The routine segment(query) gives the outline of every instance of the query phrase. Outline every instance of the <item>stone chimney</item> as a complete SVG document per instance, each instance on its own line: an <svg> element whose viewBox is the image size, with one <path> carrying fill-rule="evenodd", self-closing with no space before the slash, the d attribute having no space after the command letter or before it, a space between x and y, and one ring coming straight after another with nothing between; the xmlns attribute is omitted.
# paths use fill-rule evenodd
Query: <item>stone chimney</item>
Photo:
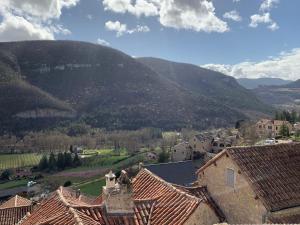
<svg viewBox="0 0 300 225"><path fill-rule="evenodd" d="M128 177L127 172L123 170L117 182L116 181L116 177L110 170L110 173L105 176L106 178L106 186L103 187L103 200L108 214L132 214L135 212L133 211L134 205L132 195L132 185L130 180Z"/></svg>

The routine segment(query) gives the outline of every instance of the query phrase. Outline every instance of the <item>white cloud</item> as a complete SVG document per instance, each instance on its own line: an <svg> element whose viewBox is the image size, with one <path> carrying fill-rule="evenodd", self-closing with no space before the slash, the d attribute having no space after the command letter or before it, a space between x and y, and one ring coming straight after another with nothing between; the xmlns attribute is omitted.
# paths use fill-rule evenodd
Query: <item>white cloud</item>
<svg viewBox="0 0 300 225"><path fill-rule="evenodd" d="M255 28L260 24L265 24L269 25L267 26L270 30L274 31L278 29L279 29L279 27L277 23L271 19L271 15L270 12L273 7L275 7L275 5L279 3L279 0L264 0L260 6L260 10L261 14L255 14L250 17L251 21L249 25L250 27Z"/></svg>
<svg viewBox="0 0 300 225"><path fill-rule="evenodd" d="M233 4L234 3L240 2L240 0L233 0Z"/></svg>
<svg viewBox="0 0 300 225"><path fill-rule="evenodd" d="M275 5L279 3L279 0L264 0L260 7L260 11L265 12L267 11L268 13L274 6L275 8Z"/></svg>
<svg viewBox="0 0 300 225"><path fill-rule="evenodd" d="M251 22L249 25L250 27L255 28L260 24L266 24L270 25L267 27L273 31L278 29L279 27L276 22L273 21L270 16L270 13L265 13L261 15L257 14L250 16Z"/></svg>
<svg viewBox="0 0 300 225"><path fill-rule="evenodd" d="M61 34L66 35L72 33L67 29L62 26L63 25L57 23L57 21L60 17L62 13L62 8L69 8L75 6L80 0L1 0L0 5L0 14L3 18L3 20L0 24L0 41L12 41L25 40L48 39L54 39L56 34Z"/></svg>
<svg viewBox="0 0 300 225"><path fill-rule="evenodd" d="M32 24L22 17L17 16L7 15L4 19L0 25L0 41L12 41L25 40L46 39L53 40L54 38L53 32L49 29L41 26L37 24Z"/></svg>
<svg viewBox="0 0 300 225"><path fill-rule="evenodd" d="M232 76L236 78L249 78L272 77L285 79L294 80L300 79L300 48L297 48L290 51L279 54L280 55L264 61L258 62L251 62L247 61L234 65L214 64L210 64L202 65L203 67L224 73L225 74Z"/></svg>
<svg viewBox="0 0 300 225"><path fill-rule="evenodd" d="M227 23L218 18L215 14L215 9L212 2L205 0L190 0L186 1L182 0L163 0L161 4L160 13L160 17L159 19L161 24L167 27L170 27L178 29L188 29L193 30L198 32L202 31L207 32L225 32L229 30Z"/></svg>
<svg viewBox="0 0 300 225"><path fill-rule="evenodd" d="M123 35L127 30L127 26L126 24L122 24L118 21L112 22L114 21L107 21L105 24L106 29L108 29L108 30L117 32L117 36L119 37Z"/></svg>
<svg viewBox="0 0 300 225"><path fill-rule="evenodd" d="M110 30L111 31L115 31L117 33L117 37L119 37L125 34L131 34L141 32L145 33L150 31L150 28L148 26L144 26L138 25L134 28L132 29L128 29L126 24L123 24L118 21L112 22L114 21L107 21L105 24L106 29Z"/></svg>
<svg viewBox="0 0 300 225"><path fill-rule="evenodd" d="M110 43L103 39L99 38L97 40L97 44L103 45L106 46L110 46Z"/></svg>
<svg viewBox="0 0 300 225"><path fill-rule="evenodd" d="M118 13L125 13L127 12L136 16L139 17L143 15L146 16L153 16L158 15L158 9L154 3L150 1L144 0L137 0L134 5L131 0L103 0L104 9L112 11Z"/></svg>
<svg viewBox="0 0 300 225"><path fill-rule="evenodd" d="M242 20L241 16L239 14L236 10L232 10L234 11L226 12L223 16L223 18L228 19L239 22L240 21Z"/></svg>
<svg viewBox="0 0 300 225"><path fill-rule="evenodd" d="M118 13L129 13L134 15L138 17L142 15L147 16L157 16L160 22L163 26L168 27L179 29L186 29L193 30L198 32L202 31L207 32L225 32L229 30L227 23L216 16L214 6L212 2L208 0L138 0L133 4L133 0L103 0L103 3L105 10L109 10Z"/></svg>

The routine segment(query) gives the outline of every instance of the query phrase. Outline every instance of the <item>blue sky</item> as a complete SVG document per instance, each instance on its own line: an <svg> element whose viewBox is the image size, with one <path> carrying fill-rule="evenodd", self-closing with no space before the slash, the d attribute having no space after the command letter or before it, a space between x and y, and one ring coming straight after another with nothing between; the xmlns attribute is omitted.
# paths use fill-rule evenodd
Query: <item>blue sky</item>
<svg viewBox="0 0 300 225"><path fill-rule="evenodd" d="M45 4L37 0L4 0L0 5L0 41L6 41L40 39L67 39L85 41L105 44L136 57L147 56L159 57L175 61L191 63L220 71L236 77L279 77L287 79L300 79L300 65L296 63L300 58L300 13L299 15L300 1L266 0L215 0L211 2L207 0L92 0L45 0ZM143 7L138 6L143 3Z"/></svg>

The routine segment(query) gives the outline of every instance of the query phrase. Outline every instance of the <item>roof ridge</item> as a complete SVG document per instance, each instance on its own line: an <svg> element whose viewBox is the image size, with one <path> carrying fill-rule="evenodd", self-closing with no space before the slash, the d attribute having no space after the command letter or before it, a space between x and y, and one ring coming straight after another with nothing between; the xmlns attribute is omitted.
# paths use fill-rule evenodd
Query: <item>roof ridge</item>
<svg viewBox="0 0 300 225"><path fill-rule="evenodd" d="M193 161L194 160L182 160L184 161L170 162L164 163L160 163L154 164L156 163L144 165L145 166L152 166L161 165L172 164L176 164L185 163Z"/></svg>
<svg viewBox="0 0 300 225"><path fill-rule="evenodd" d="M70 207L70 205L67 201L63 195L62 191L63 193L63 188L61 185L60 187L57 191L56 189L56 193L57 193L59 198L63 203L66 207Z"/></svg>
<svg viewBox="0 0 300 225"><path fill-rule="evenodd" d="M159 181L167 186L178 193L182 194L183 195L193 199L197 201L198 202L200 202L200 199L181 190L177 188L170 183L164 180L147 169L145 168L143 168L144 171L153 176Z"/></svg>
<svg viewBox="0 0 300 225"><path fill-rule="evenodd" d="M69 212L73 214L75 221L76 225L83 225L83 223L80 217L77 212L76 212L74 208L70 207L69 210Z"/></svg>
<svg viewBox="0 0 300 225"><path fill-rule="evenodd" d="M16 194L15 198L14 207L18 206L17 205L18 194L17 196Z"/></svg>

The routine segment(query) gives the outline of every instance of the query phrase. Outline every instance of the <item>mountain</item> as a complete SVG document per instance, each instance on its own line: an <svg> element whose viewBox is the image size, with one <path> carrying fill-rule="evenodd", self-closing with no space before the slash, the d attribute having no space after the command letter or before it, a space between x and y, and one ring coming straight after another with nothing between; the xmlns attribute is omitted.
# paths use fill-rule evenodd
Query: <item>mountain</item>
<svg viewBox="0 0 300 225"><path fill-rule="evenodd" d="M143 127L158 127L166 129L174 129L184 127L193 127L199 129L232 125L237 119L244 119L249 115L245 113L248 109L254 112L265 113L269 112L267 106L256 100L254 96L247 90L238 85L235 80L222 74L188 65L186 69L193 68L187 75L193 80L187 80L190 86L181 85L167 72L158 71L121 52L108 47L87 43L71 41L28 41L18 42L0 43L0 132L16 132L54 127L65 121L84 121L92 126L110 129L135 129ZM179 66L173 69L178 74L186 71ZM240 111L239 106L245 110Z"/></svg>
<svg viewBox="0 0 300 225"><path fill-rule="evenodd" d="M244 87L248 89L254 89L259 87L260 86L276 86L285 85L292 82L291 80L286 80L278 78L261 78L253 79L243 78L239 78L241 79L237 79L238 83Z"/></svg>
<svg viewBox="0 0 300 225"><path fill-rule="evenodd" d="M295 108L300 109L300 79L298 80L285 85L277 86L262 86L258 88L254 89L254 91L259 98L266 103L279 107L286 109L287 108Z"/></svg>
<svg viewBox="0 0 300 225"><path fill-rule="evenodd" d="M139 58L138 61L146 65L157 73L173 82L180 87L198 96L205 96L208 98L214 99L219 105L225 105L242 113L261 112L270 112L268 106L260 101L251 91L246 89L237 83L237 82L233 77L224 75L224 74L189 64L183 63L178 63L155 58Z"/></svg>

